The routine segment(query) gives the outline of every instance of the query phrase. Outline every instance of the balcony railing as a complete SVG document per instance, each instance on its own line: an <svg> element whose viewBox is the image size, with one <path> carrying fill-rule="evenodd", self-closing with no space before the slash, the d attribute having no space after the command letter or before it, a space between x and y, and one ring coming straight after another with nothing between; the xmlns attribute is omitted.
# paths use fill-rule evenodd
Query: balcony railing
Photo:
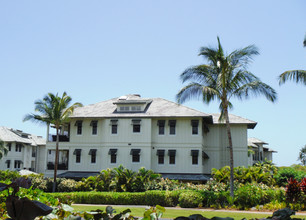
<svg viewBox="0 0 306 220"><path fill-rule="evenodd" d="M68 170L68 164L63 163L59 163L58 166L58 168L56 169L61 170ZM47 165L47 169L50 170L54 170L54 163L50 162L48 162Z"/></svg>
<svg viewBox="0 0 306 220"><path fill-rule="evenodd" d="M59 135L59 142L69 142L69 136L65 135ZM57 136L56 135L52 135L50 139L49 137L49 141L56 142Z"/></svg>

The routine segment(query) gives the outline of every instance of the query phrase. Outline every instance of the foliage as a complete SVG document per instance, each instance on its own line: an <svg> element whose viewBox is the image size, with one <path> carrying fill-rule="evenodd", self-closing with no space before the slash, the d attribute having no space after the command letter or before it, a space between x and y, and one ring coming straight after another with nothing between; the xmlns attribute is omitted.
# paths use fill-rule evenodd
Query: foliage
<svg viewBox="0 0 306 220"><path fill-rule="evenodd" d="M159 205L156 205L156 207L150 207L145 210L143 217L141 220L153 220L158 219L162 217L164 212L166 211L165 208Z"/></svg>
<svg viewBox="0 0 306 220"><path fill-rule="evenodd" d="M151 188L154 184L160 180L160 174L155 173L151 170L148 170L142 167L137 172L127 169L120 165L121 166L111 169L110 168L101 171L99 175L95 176L92 176L82 180L82 182L78 182L75 187L75 191L104 191L125 192L143 192Z"/></svg>
<svg viewBox="0 0 306 220"><path fill-rule="evenodd" d="M202 203L203 197L201 193L200 192L192 191L185 191L187 192L182 192L179 197L179 203L180 207L187 208L189 208L202 207Z"/></svg>
<svg viewBox="0 0 306 220"><path fill-rule="evenodd" d="M62 192L71 192L75 191L75 190L77 183L75 180L71 179L62 179L58 185L57 186L57 191Z"/></svg>
<svg viewBox="0 0 306 220"><path fill-rule="evenodd" d="M1 139L0 140L0 159L6 155L7 155L8 151L8 148L7 147Z"/></svg>
<svg viewBox="0 0 306 220"><path fill-rule="evenodd" d="M295 179L299 181L304 177L306 176L306 172L301 170L296 169L296 167L282 167L284 168L279 168L279 169L276 175L274 175L275 180L277 185L281 186L285 186L290 178Z"/></svg>
<svg viewBox="0 0 306 220"><path fill-rule="evenodd" d="M117 214L115 214L116 212L111 206L107 206L105 210L101 210L99 209L90 211L80 212L74 211L74 210L71 206L64 204L59 204L53 211L53 212L48 215L44 217L38 218L41 220L65 219L82 219L87 220L98 219L96 220L103 219L108 220L112 219L116 220L123 219L136 219L129 213L131 213L131 209L126 209L123 211Z"/></svg>
<svg viewBox="0 0 306 220"><path fill-rule="evenodd" d="M192 98L201 98L203 102L208 104L216 99L220 103L219 107L221 112L219 120L225 122L227 132L230 155L230 186L231 196L234 197L234 188L233 184L234 180L234 167L233 148L230 125L229 118L229 111L233 106L231 102L231 98L245 99L250 97L250 95L263 95L270 101L274 102L276 99L276 91L268 85L262 82L253 74L247 70L249 64L254 56L259 54L257 49L253 44L242 49L235 50L228 55L225 53L221 45L219 37L217 37L218 45L216 48L210 47L202 47L199 54L205 58L208 62L205 64L192 67L185 70L180 76L183 83L189 82L188 86L184 86L178 93L177 98L178 103L182 103Z"/></svg>
<svg viewBox="0 0 306 220"><path fill-rule="evenodd" d="M302 162L300 163L304 166L306 166L306 144L305 146L301 148L299 153L298 160Z"/></svg>
<svg viewBox="0 0 306 220"><path fill-rule="evenodd" d="M54 168L54 178L52 191L55 192L56 188L56 182L57 172L59 149L59 131L63 125L69 121L69 117L73 112L75 108L83 106L81 103L76 103L69 105L73 98L69 97L65 91L61 97L56 94L49 93L41 100L35 101L35 111L40 113L35 115L34 113L28 114L24 117L24 121L30 120L34 122L38 122L49 125L53 125L55 127L57 136L56 141L56 150Z"/></svg>
<svg viewBox="0 0 306 220"><path fill-rule="evenodd" d="M31 200L27 197L26 198L21 190L20 192L20 187L26 188L26 189L30 188L31 183L29 179L21 177L22 178L18 178L9 184L0 183L0 190L6 199L5 200L5 204L6 208L2 214L5 216L10 216L12 220L33 220L35 217L47 215L52 212L52 208L45 204L39 201ZM33 198L33 192L32 195ZM35 191L34 194L35 196Z"/></svg>
<svg viewBox="0 0 306 220"><path fill-rule="evenodd" d="M257 183L263 183L271 186L275 184L275 179L274 181L273 174L277 173L275 165L270 162L271 161L267 161L265 162L259 162L254 165L247 168L243 167L235 167L234 169L234 173L235 181L236 181L243 184L256 182ZM212 168L212 174L215 181L221 183L229 183L230 177L230 166L226 166L219 169Z"/></svg>
<svg viewBox="0 0 306 220"><path fill-rule="evenodd" d="M284 196L284 191L280 189L275 189L271 188L266 185L262 184L248 183L238 188L235 192L235 198L234 203L238 209L248 209L254 207L258 205L263 205L270 202L274 200L281 201Z"/></svg>
<svg viewBox="0 0 306 220"><path fill-rule="evenodd" d="M296 180L297 179L290 178L286 187L286 197L287 201L291 203L295 203L301 200L302 188L305 188L302 186L301 188L301 183ZM303 180L304 181L305 177Z"/></svg>
<svg viewBox="0 0 306 220"><path fill-rule="evenodd" d="M0 170L0 181L11 180L11 181L17 179L19 177L21 177L19 173L16 171L4 170Z"/></svg>

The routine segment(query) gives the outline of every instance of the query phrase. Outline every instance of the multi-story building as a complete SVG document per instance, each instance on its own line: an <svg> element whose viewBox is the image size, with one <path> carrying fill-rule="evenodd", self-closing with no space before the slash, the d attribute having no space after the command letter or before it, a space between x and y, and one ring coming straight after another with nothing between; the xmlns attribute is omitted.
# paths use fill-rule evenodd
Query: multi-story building
<svg viewBox="0 0 306 220"><path fill-rule="evenodd" d="M207 114L161 98L142 98L138 95L128 95L77 108L70 118L70 122L61 128L59 161L58 172L62 177L79 177L91 175L107 168L116 167L120 165L133 170L137 170L142 167L153 170L166 176L177 179L200 180L207 180L206 174L210 174L212 168L220 168L229 164L229 154L227 133L224 122L218 120L220 114ZM233 115L230 115L231 130L232 134L235 166L248 166L248 153L247 130L256 127L256 122ZM55 135L51 135L51 128L47 128L48 137L45 152L41 152L43 156L38 164L43 167L45 176L53 176L55 152Z"/></svg>
<svg viewBox="0 0 306 220"><path fill-rule="evenodd" d="M25 169L30 170L36 172L44 172L44 166L39 166L37 158L44 158L44 156L40 153L45 151L46 144L46 140L39 136L34 135L22 132L21 130L16 130L6 127L0 126L0 138L4 143L4 144L8 149L8 154L0 160L0 170L18 170Z"/></svg>
<svg viewBox="0 0 306 220"><path fill-rule="evenodd" d="M269 144L257 138L252 137L248 138L248 139L248 144L249 148L253 151L253 153L248 155L248 165L250 165L250 166L258 162L271 161L273 160L272 156L274 156L271 154L278 152L271 149L263 145L267 145Z"/></svg>

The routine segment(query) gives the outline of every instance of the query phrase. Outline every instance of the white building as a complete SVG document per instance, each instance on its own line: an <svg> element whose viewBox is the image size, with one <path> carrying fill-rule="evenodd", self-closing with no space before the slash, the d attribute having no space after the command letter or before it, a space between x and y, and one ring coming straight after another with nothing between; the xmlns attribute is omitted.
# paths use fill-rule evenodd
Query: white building
<svg viewBox="0 0 306 220"><path fill-rule="evenodd" d="M58 173L63 177L86 177L107 168L117 167L121 164L125 167L136 171L141 167L153 170L170 178L192 180L207 180L206 174L210 174L212 168L220 168L229 164L229 157L228 140L224 122L218 122L219 114L207 114L161 98L142 98L138 95L128 95L75 109L70 122L61 128L59 162ZM235 166L248 166L248 152L247 129L252 129L256 126L256 122L230 114L230 119L233 143ZM41 152L42 157L39 164L43 169L46 176L53 176L55 152L55 135L51 135L48 127L48 137L45 152Z"/></svg>
<svg viewBox="0 0 306 220"><path fill-rule="evenodd" d="M46 144L46 140L39 136L36 136L31 134L25 133L20 130L16 130L9 128L0 126L0 140L2 140L9 150L7 155L3 157L0 161L0 170L16 170L27 169L36 172L44 172L44 166L39 166L37 158L44 158L44 156L40 153L45 151Z"/></svg>
<svg viewBox="0 0 306 220"><path fill-rule="evenodd" d="M271 161L273 160L272 154L277 152L263 145L267 145L269 144L259 139L253 137L249 137L251 138L248 138L248 145L250 149L254 152L253 154L249 154L248 161L248 165L251 166L256 163L258 162Z"/></svg>

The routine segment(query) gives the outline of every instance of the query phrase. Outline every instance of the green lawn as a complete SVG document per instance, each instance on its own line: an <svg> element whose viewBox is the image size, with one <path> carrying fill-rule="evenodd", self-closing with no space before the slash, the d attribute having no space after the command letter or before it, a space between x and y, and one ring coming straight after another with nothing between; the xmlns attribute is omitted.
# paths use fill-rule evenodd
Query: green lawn
<svg viewBox="0 0 306 220"><path fill-rule="evenodd" d="M254 218L262 218L267 217L273 215L271 214L250 213L234 212L229 212L217 211L201 209L176 209L166 208L166 212L164 213L163 218L174 218L180 216L188 216L192 214L200 214L207 218L211 218L215 216L222 217L231 217L235 219L240 220L243 218L249 219ZM77 211L89 211L97 209L101 209L104 210L106 206L96 205L85 206L83 205L72 205L73 208ZM136 207L130 207L132 216L141 217L143 216L144 208ZM113 207L119 214L119 212L124 210L128 208L127 207L119 206L115 206ZM306 213L305 215L293 216L297 218L302 218L306 219Z"/></svg>

